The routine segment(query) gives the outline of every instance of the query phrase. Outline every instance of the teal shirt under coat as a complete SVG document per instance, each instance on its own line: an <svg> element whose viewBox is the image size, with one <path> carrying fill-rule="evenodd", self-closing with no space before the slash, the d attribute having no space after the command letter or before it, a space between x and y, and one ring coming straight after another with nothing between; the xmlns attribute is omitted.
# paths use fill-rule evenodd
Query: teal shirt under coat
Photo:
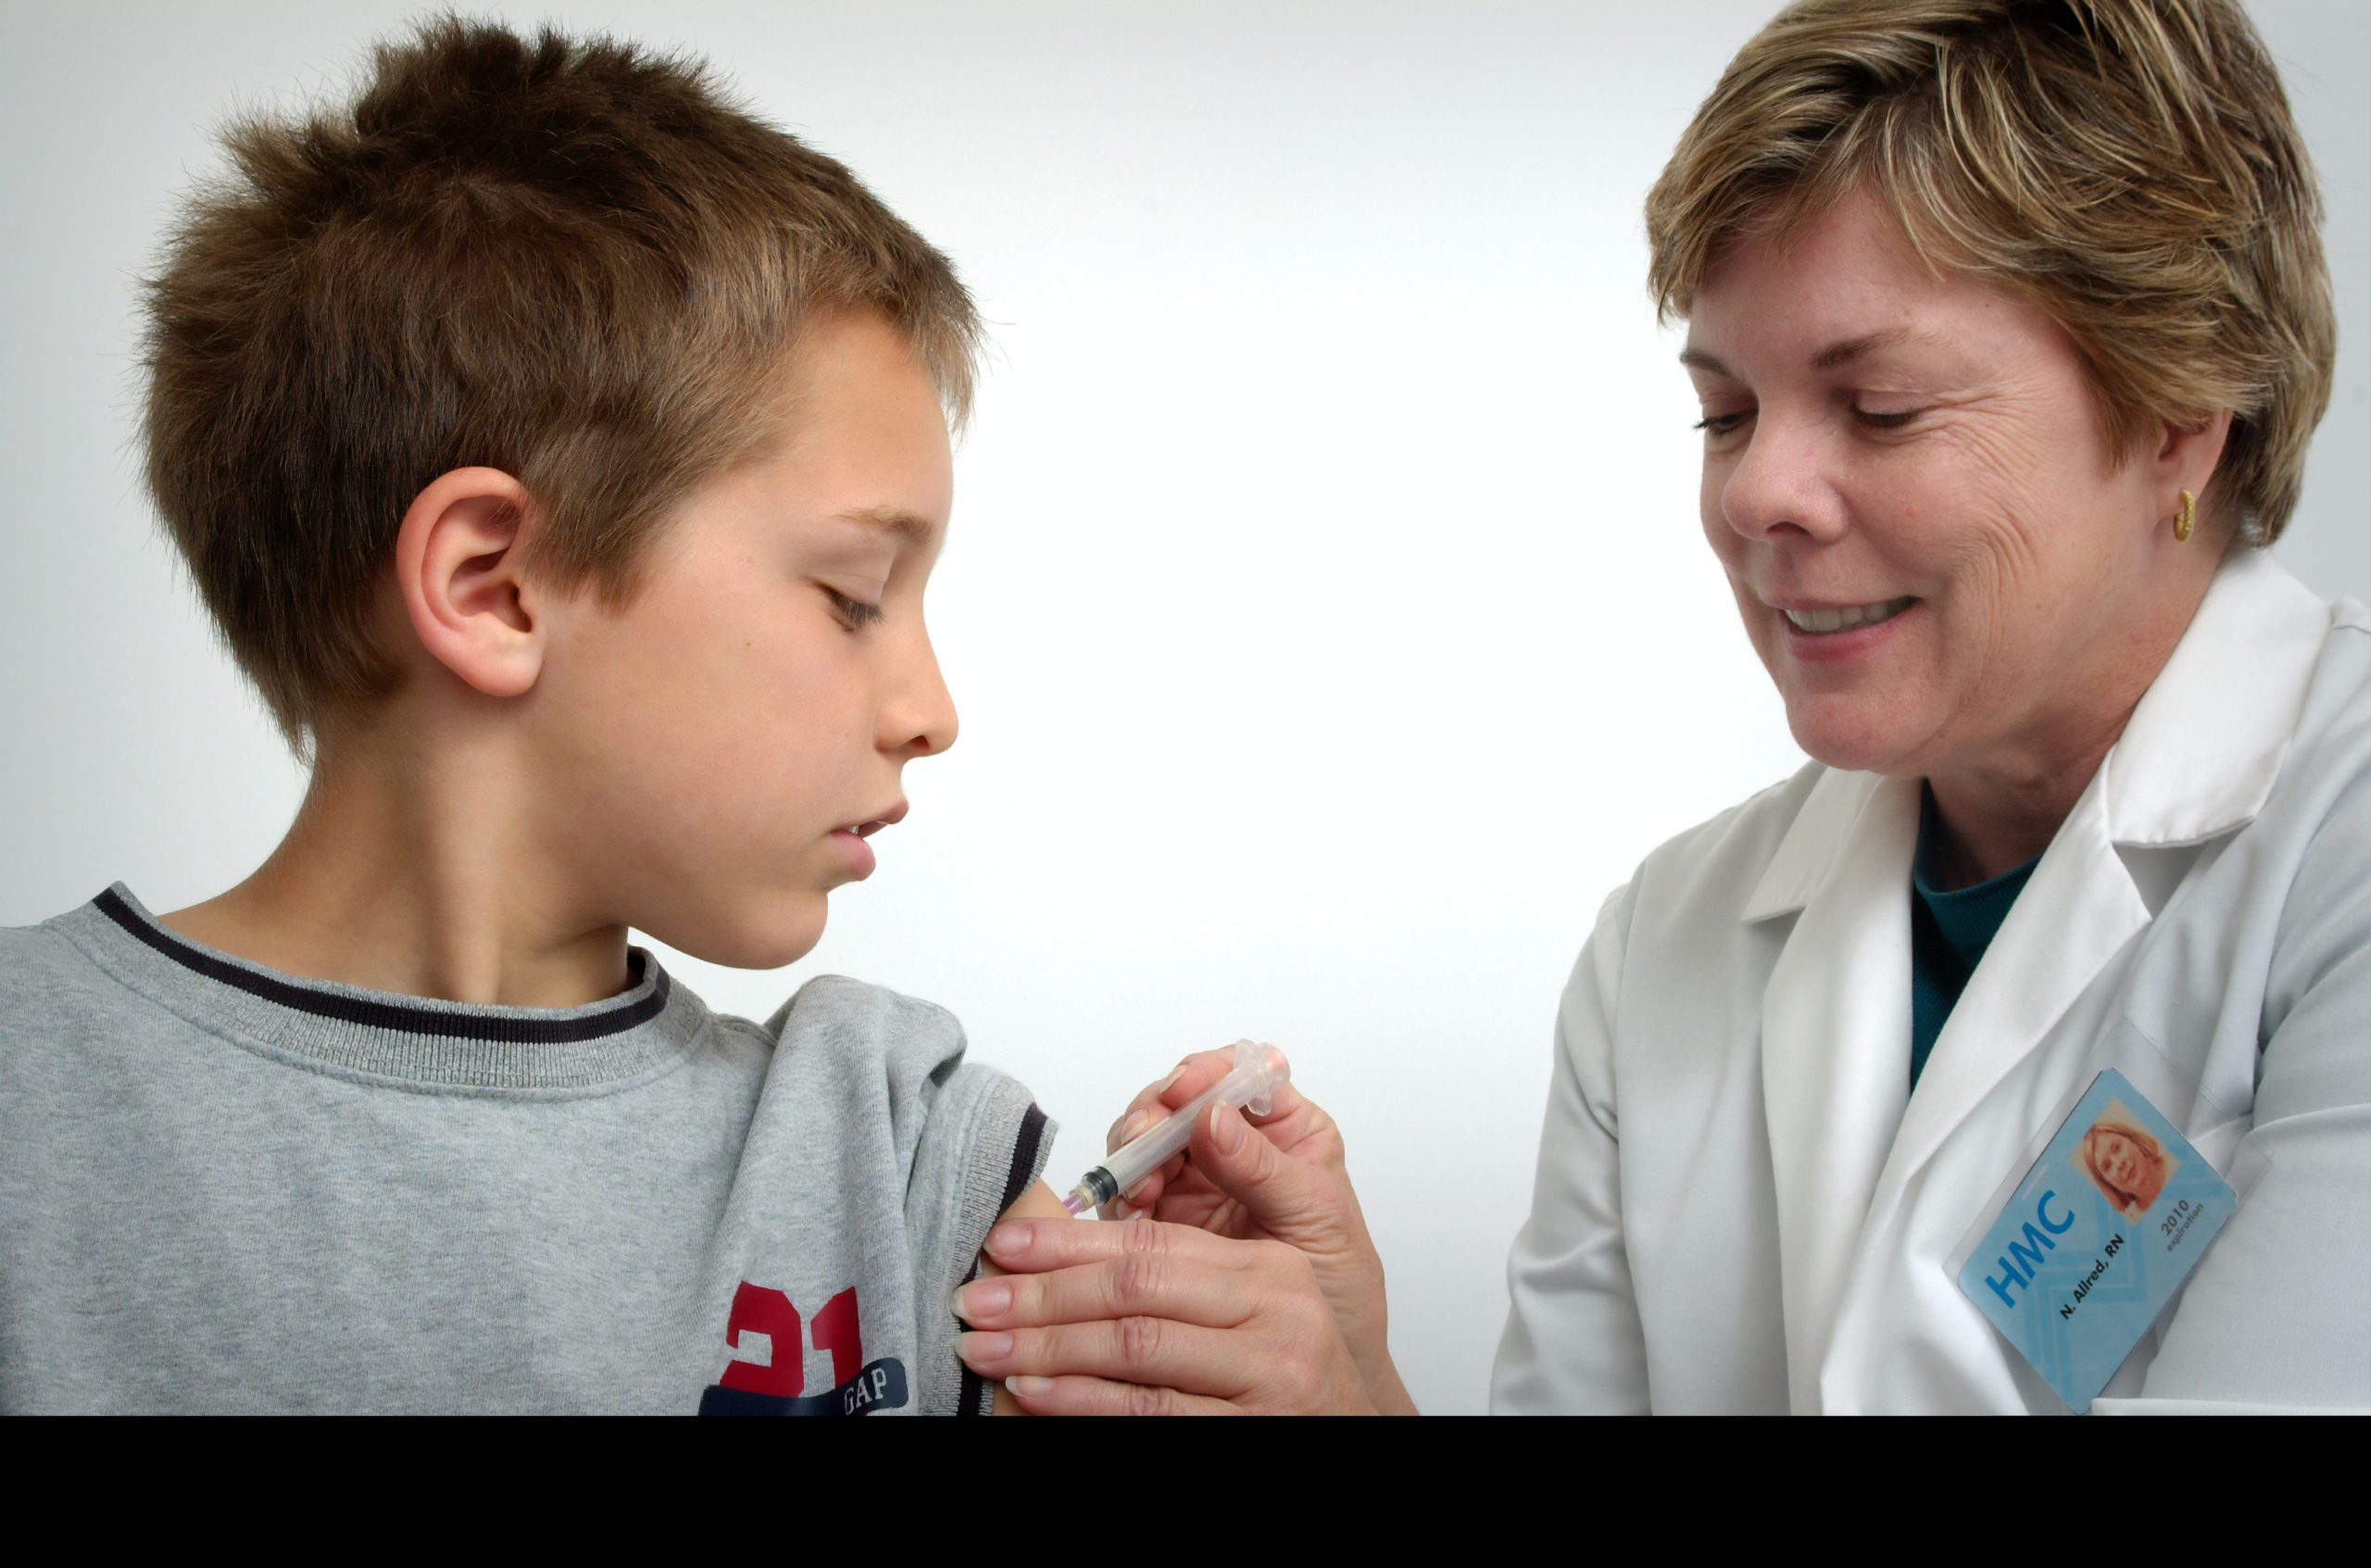
<svg viewBox="0 0 2371 1568"><path fill-rule="evenodd" d="M1913 983L1913 1034L1910 1072L1913 1088L1955 1004L2039 861L2039 857L1988 881L1963 889L1942 890L1939 868L1940 826L1930 787L1924 792L1918 842L1913 870L1912 927Z"/></svg>

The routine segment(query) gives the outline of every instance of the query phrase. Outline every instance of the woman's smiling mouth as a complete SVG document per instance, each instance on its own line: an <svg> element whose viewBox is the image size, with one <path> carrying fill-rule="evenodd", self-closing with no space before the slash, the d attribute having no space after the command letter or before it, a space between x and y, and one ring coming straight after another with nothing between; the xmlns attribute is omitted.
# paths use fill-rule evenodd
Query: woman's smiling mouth
<svg viewBox="0 0 2371 1568"><path fill-rule="evenodd" d="M1907 596L1875 603L1830 608L1782 608L1780 612L1797 632L1816 635L1824 635L1890 621L1918 601L1913 597Z"/></svg>
<svg viewBox="0 0 2371 1568"><path fill-rule="evenodd" d="M1762 600L1778 622L1779 646L1798 666L1811 665L1857 668L1860 659L1890 642L1925 609L1925 601L1915 596L1859 603L1803 599L1782 605Z"/></svg>

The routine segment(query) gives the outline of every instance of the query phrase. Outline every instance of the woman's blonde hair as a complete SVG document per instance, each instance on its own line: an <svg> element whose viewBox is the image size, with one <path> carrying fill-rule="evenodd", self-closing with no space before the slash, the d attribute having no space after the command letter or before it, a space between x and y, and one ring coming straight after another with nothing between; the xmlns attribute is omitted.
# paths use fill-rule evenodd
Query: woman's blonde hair
<svg viewBox="0 0 2371 1568"><path fill-rule="evenodd" d="M2310 437L2330 399L2336 333L2317 182L2270 58L2236 0L1805 0L1786 9L1738 53L1689 126L1647 202L1651 287L1664 319L1687 315L1710 269L1740 236L1793 231L1863 184L1887 204L1927 261L1972 270L2051 314L2084 357L2104 434L2114 451L2130 452L2161 422L2194 426L2227 408L2235 420L2207 505L2234 518L2239 540L2262 547L2278 537L2297 502Z"/></svg>

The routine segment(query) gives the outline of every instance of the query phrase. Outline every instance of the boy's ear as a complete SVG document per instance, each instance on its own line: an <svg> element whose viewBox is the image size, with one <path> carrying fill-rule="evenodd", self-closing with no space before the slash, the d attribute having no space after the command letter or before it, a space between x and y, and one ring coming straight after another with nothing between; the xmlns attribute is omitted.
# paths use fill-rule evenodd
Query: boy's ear
<svg viewBox="0 0 2371 1568"><path fill-rule="evenodd" d="M545 640L533 593L521 570L529 500L525 487L510 475L490 468L465 468L444 473L418 494L400 524L395 557L395 574L411 627L425 649L468 685L492 697L518 696L532 688L539 674Z"/></svg>

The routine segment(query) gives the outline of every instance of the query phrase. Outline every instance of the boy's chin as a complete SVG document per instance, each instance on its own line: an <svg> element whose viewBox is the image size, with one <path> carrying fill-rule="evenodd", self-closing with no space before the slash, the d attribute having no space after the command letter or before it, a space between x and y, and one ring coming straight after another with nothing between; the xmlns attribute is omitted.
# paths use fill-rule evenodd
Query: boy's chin
<svg viewBox="0 0 2371 1568"><path fill-rule="evenodd" d="M684 922L679 931L641 927L669 947L690 957L726 967L762 971L784 967L806 956L817 946L823 932L827 911L826 896L820 892L809 891L770 898L761 898L739 908L720 906L700 911L696 921Z"/></svg>

